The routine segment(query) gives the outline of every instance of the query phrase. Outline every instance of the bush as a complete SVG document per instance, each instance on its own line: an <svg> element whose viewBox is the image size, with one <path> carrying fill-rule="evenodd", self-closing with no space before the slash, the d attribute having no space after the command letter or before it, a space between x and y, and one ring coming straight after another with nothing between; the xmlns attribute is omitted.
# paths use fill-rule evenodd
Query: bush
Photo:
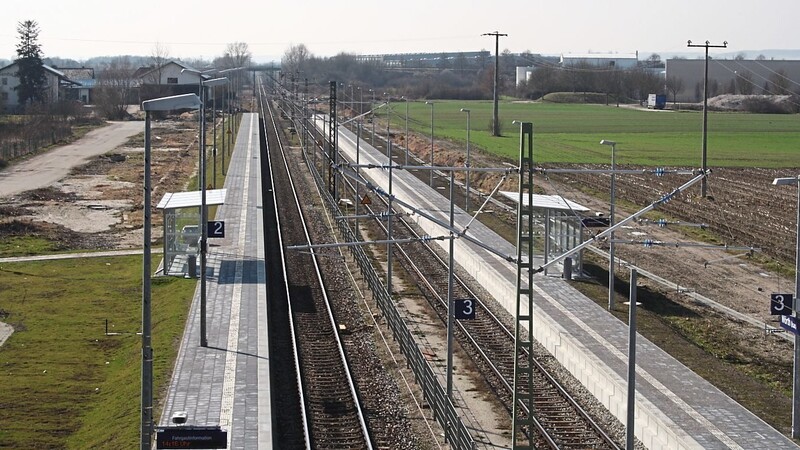
<svg viewBox="0 0 800 450"><path fill-rule="evenodd" d="M777 103L770 99L761 97L750 97L743 100L741 104L742 110L752 113L771 114L787 114L792 113L791 109L787 107L785 103Z"/></svg>
<svg viewBox="0 0 800 450"><path fill-rule="evenodd" d="M589 92L585 93L561 92L556 92L545 95L541 100L556 103L591 103L606 104L606 94Z"/></svg>

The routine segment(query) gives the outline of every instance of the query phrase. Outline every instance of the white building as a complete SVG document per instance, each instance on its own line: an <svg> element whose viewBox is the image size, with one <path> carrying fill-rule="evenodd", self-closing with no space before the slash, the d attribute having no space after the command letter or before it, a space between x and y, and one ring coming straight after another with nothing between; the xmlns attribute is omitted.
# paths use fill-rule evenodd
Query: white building
<svg viewBox="0 0 800 450"><path fill-rule="evenodd" d="M638 65L638 53L628 54L617 54L590 53L588 54L561 54L560 57L540 57L542 64L555 67L591 66L598 69L605 69L610 68L623 69L636 68ZM518 86L525 81L530 80L531 76L537 69L537 64L530 66L516 66L516 85Z"/></svg>
<svg viewBox="0 0 800 450"><path fill-rule="evenodd" d="M0 109L4 112L14 112L20 109L19 95L16 88L19 86L18 67L17 63L13 63L0 69ZM46 102L53 103L66 99L65 94L65 88L68 86L74 86L80 84L69 79L64 73L46 65L43 65L45 73L45 92Z"/></svg>

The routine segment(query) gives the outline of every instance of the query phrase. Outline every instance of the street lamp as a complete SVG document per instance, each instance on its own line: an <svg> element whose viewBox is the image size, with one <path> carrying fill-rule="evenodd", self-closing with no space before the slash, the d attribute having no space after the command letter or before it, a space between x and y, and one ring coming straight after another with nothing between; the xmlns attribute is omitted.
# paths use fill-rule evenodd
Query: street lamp
<svg viewBox="0 0 800 450"><path fill-rule="evenodd" d="M233 86L227 84L225 91L225 98L228 102L228 128L226 132L225 127L225 109L223 104L222 123L222 174L225 175L225 141L228 140L228 154L230 154L232 144L229 140L232 134L231 129L233 122L233 116L230 115L230 97ZM235 72L242 69L242 67L233 67L235 68L222 70L218 71L220 75L230 73L232 77L234 75L230 72Z"/></svg>
<svg viewBox="0 0 800 450"><path fill-rule="evenodd" d="M611 146L611 156L612 166L610 194L611 195L610 206L609 226L613 227L615 223L615 173L616 169L615 152L616 142L607 140L601 140L599 144ZM615 298L614 289L614 262L615 256L614 231L612 231L609 236L609 254L610 258L609 265L609 276L608 309L613 311Z"/></svg>
<svg viewBox="0 0 800 450"><path fill-rule="evenodd" d="M217 142L216 109L216 101L215 88L217 84L211 84L212 90L212 104L213 142L212 146L213 164L212 170L213 174L213 187L216 188L217 187L216 178L216 174ZM227 84L228 80L227 78L220 78L226 82L218 84ZM223 166L224 164L224 158L223 160Z"/></svg>
<svg viewBox="0 0 800 450"><path fill-rule="evenodd" d="M375 117L374 115L375 93L374 89L369 89L369 92L372 92L372 102L370 108L370 114L372 125L372 129L371 144L374 149L375 143L374 144L375 135Z"/></svg>
<svg viewBox="0 0 800 450"><path fill-rule="evenodd" d="M433 187L433 176L434 154L434 103L430 101L426 101L425 103L430 106L431 110L431 152L430 163L431 167L430 174L430 186Z"/></svg>
<svg viewBox="0 0 800 450"><path fill-rule="evenodd" d="M351 102L350 106L351 112L355 114L354 105L355 102L354 97L354 85L352 84L349 85L351 91L351 95L350 100Z"/></svg>
<svg viewBox="0 0 800 450"><path fill-rule="evenodd" d="M404 95L401 99L405 100L406 107L405 120L405 165L408 166L409 148L409 140L408 127L409 105L408 99Z"/></svg>
<svg viewBox="0 0 800 450"><path fill-rule="evenodd" d="M390 123L391 119L390 102L390 94L384 92L383 95L386 96L386 100L387 122L387 135L386 139L387 141L387 152L388 150L389 143L390 137ZM391 160L391 155L388 162L391 166L392 161Z"/></svg>
<svg viewBox="0 0 800 450"><path fill-rule="evenodd" d="M792 307L794 317L796 321L800 319L798 315L798 297L800 297L800 174L799 176L786 178L775 178L772 184L780 186L783 185L797 185L798 190L797 213L797 229L796 252L795 279L795 288L794 301ZM800 336L795 332L794 349L793 372L793 392L792 415L792 438L796 438L800 437Z"/></svg>
<svg viewBox="0 0 800 450"><path fill-rule="evenodd" d="M153 352L151 342L152 327L151 316L151 168L151 111L165 111L181 109L198 109L202 104L199 97L195 94L184 94L175 96L152 99L143 102L141 108L145 113L144 163L143 213L144 215L142 312L142 363L141 386L141 422L140 449L147 450L151 449L153 429Z"/></svg>
<svg viewBox="0 0 800 450"><path fill-rule="evenodd" d="M201 347L207 347L206 316L206 308L207 302L206 289L207 217L206 176L206 147L205 116L206 88L222 85L227 83L228 79L224 77L207 80L203 80L202 74L199 74L200 92L200 101L202 105L200 117L200 133L199 146L200 150L199 161L199 182L201 194L200 219L200 223L201 237L199 246L200 256L200 343ZM182 72L185 71L198 72L191 69L183 69Z"/></svg>
<svg viewBox="0 0 800 450"><path fill-rule="evenodd" d="M467 133L466 156L466 175L465 186L466 190L465 201L465 211L469 213L469 205L470 183L470 110L465 108L461 108L460 112L465 112L467 115Z"/></svg>

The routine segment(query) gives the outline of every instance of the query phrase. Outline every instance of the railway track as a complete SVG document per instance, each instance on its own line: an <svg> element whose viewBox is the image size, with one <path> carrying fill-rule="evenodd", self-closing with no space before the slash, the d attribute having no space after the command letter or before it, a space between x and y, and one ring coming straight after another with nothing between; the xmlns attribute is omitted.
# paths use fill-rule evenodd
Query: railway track
<svg viewBox="0 0 800 450"><path fill-rule="evenodd" d="M267 138L264 159L268 161L270 178L269 193L274 198L278 225L274 231L278 240L271 243L278 247L267 254L281 253L281 270L286 294L280 296L283 306L272 305L279 299L270 298L271 332L279 335L271 349L272 358L282 369L281 380L273 384L273 396L280 407L275 409L279 430L275 431L285 448L346 449L372 449L373 445L342 342L340 338L330 299L326 290L317 256L313 252L281 251L285 245L307 245L312 243L295 183L289 168L285 147L279 138L282 134L262 89L259 99L261 115L264 119L263 132ZM292 371L298 379L290 380ZM272 330L273 325L283 331Z"/></svg>
<svg viewBox="0 0 800 450"><path fill-rule="evenodd" d="M533 414L536 430L527 430L534 434L537 448L552 448L557 449L580 448L615 449L619 448L614 441L603 429L560 384L544 365L535 360L536 369L534 373L535 404ZM456 336L510 414L512 410L514 358L514 334L468 286L466 282L455 276L453 298L470 298L475 300L476 310L476 320L456 321L457 331ZM447 323L447 296L440 294L448 292L448 265L427 243L422 242L412 225L398 216L392 221L400 226L392 226L392 240L420 239L416 242L396 245L394 253L400 256L401 265L413 279L442 323ZM377 205L367 206L370 214L380 216L387 211L385 200L381 210ZM387 235L385 214L382 219L374 221L374 226L381 228L375 232ZM543 351L535 358L552 358Z"/></svg>

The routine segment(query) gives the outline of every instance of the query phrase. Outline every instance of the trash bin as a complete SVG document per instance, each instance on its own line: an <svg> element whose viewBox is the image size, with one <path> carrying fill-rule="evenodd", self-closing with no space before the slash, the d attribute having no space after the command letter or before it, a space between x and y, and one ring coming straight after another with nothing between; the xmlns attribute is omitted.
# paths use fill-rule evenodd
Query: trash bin
<svg viewBox="0 0 800 450"><path fill-rule="evenodd" d="M188 271L189 277L194 278L198 277L197 276L197 256L195 255L189 255L188 258Z"/></svg>

